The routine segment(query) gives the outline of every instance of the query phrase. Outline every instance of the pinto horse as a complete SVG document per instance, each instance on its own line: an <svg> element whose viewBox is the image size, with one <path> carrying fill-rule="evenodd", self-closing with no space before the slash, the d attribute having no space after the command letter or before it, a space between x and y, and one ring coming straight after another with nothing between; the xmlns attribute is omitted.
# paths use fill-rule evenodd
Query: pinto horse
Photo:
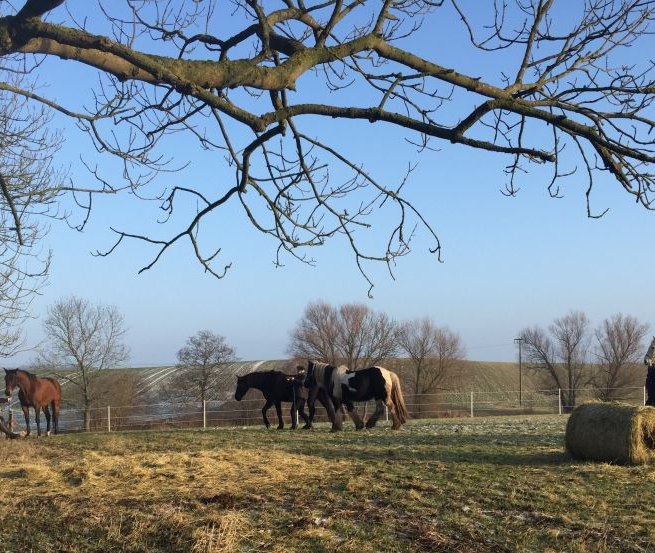
<svg viewBox="0 0 655 553"><path fill-rule="evenodd" d="M350 371L345 365L337 366L327 364L313 361L308 361L308 369L305 373L304 386L309 389L308 401L309 417L309 421L305 428L311 428L315 417L315 402L317 398L324 405L329 419L332 424L332 431L342 430L341 416L340 412L345 406L349 415L353 421L357 430L362 429L364 424L361 418L354 409L354 405L352 401L342 401L336 406L331 393L331 380L333 374L342 374Z"/></svg>
<svg viewBox="0 0 655 553"><path fill-rule="evenodd" d="M50 435L50 423L51 419L50 406L52 410L54 433L58 434L58 426L59 408L61 397L61 387L56 379L49 377L42 378L20 369L5 370L6 395L10 401L14 388L19 387L18 396L25 419L26 427L26 434L30 435L29 408L34 408L38 436L41 436L40 421L40 413L42 409L46 419L46 434Z"/></svg>
<svg viewBox="0 0 655 553"><path fill-rule="evenodd" d="M292 429L296 429L298 421L298 412L307 425L308 421L304 408L307 397L307 391L303 385L304 375L288 375L276 370L253 372L238 377L235 398L239 402L251 387L261 391L266 401L262 411L263 420L267 428L271 426L266 413L271 406L275 405L278 421L278 429L282 430L284 426L281 409L281 402L291 402L291 411Z"/></svg>
<svg viewBox="0 0 655 553"><path fill-rule="evenodd" d="M373 399L376 401L376 409L366 423L366 428L373 428L382 414L386 405L392 417L392 428L397 431L406 422L408 415L403 397L399 379L396 373L382 367L376 366L360 370L352 371L343 366L337 367L324 363L309 361L305 377L305 386L309 388L309 402L310 421L313 420L314 408L313 401L318 390L324 390L332 401L333 408L328 410L328 414L332 423L332 431L342 430L342 420L340 409L342 405L346 405L348 412L355 423L356 429L361 429L364 425L358 414L354 411L353 402L366 401Z"/></svg>

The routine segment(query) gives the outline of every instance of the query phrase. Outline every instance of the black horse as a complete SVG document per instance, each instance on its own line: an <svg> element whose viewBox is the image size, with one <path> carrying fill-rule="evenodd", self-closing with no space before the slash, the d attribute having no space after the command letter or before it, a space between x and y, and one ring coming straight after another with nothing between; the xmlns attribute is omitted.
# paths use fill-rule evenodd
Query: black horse
<svg viewBox="0 0 655 553"><path fill-rule="evenodd" d="M267 401L262 409L263 420L267 428L271 426L266 413L271 406L275 405L278 421L278 430L284 429L281 407L281 402L291 402L291 411L292 429L296 429L298 421L298 412L307 425L309 421L304 409L308 394L307 389L303 386L304 374L288 375L276 370L253 372L238 377L235 399L239 402L250 388L254 388L260 390Z"/></svg>

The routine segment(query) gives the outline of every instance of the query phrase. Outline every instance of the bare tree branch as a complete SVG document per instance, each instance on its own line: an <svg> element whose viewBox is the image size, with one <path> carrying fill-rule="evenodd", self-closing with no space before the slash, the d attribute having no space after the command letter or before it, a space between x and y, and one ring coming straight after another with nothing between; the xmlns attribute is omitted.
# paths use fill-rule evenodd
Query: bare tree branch
<svg viewBox="0 0 655 553"><path fill-rule="evenodd" d="M200 223L218 210L240 208L254 227L277 240L276 264L284 253L311 264L314 260L306 251L336 237L344 237L364 278L372 285L367 264L381 261L391 269L394 260L410 251L414 232L425 232L434 241L430 250L439 254L441 246L429 216L402 193L403 183L384 182L349 152L348 144L330 144L325 135L334 120L401 130L424 155L431 155L435 143L449 143L494 153L507 159L502 190L508 195L516 195L534 163L552 165L545 187L554 198L564 193L562 183L581 174L587 183L588 215L597 216L606 210L593 207L595 183L606 175L645 209L652 209L655 191L655 120L651 111L655 93L655 65L648 55L655 10L655 0L597 0L581 3L560 3L549 0L512 0L473 6L462 2L421 0L369 2L334 0L313 2L244 0L229 4L211 1L101 2L73 15L60 0L29 0L18 6L0 3L0 71L40 78L43 58L59 58L89 69L93 106L65 106L33 88L0 83L0 89L71 117L100 153L109 153L123 163L122 181L104 178L94 169L102 193L126 191L138 199L160 198L167 225L162 238L122 228L111 251L128 239L142 241L154 249L153 267L175 243L186 239L202 267L215 276L224 276L229 261L216 270L221 238L200 232ZM199 149L220 153L225 162L212 194L202 193L201 208L177 228L169 215L186 197L200 198L201 185L179 182L169 193L153 192L156 175L175 168L163 153L171 136L181 131L198 142ZM471 52L479 55L481 76L442 64L438 52L421 53L413 39L421 28L438 29L452 18L461 21L460 29L447 29L469 41ZM377 209L386 210L387 239L367 249L361 237ZM482 69L484 63L501 68L497 77ZM95 193L90 186L74 182L69 188Z"/></svg>

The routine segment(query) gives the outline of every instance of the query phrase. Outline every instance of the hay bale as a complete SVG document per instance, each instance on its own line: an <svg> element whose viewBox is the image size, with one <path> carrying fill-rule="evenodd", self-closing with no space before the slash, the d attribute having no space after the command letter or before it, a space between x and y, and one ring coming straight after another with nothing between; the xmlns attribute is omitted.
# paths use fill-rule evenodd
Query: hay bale
<svg viewBox="0 0 655 553"><path fill-rule="evenodd" d="M600 461L621 464L645 464L655 461L655 407L635 406L614 402L610 403L592 402L575 407L567 423L565 441L566 449L574 459Z"/></svg>

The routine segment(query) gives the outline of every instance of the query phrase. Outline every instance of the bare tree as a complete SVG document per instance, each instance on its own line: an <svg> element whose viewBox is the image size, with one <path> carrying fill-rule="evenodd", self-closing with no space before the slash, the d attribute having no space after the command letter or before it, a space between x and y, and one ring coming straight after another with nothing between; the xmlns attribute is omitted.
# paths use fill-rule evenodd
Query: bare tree
<svg viewBox="0 0 655 553"><path fill-rule="evenodd" d="M546 386L554 386L561 390L563 405L568 411L576 406L576 390L589 381L591 377L588 364L588 358L590 341L589 328L589 320L584 313L577 311L572 311L563 317L555 319L549 327L548 333L539 327L528 328L521 331L519 335L523 340L526 361L542 375Z"/></svg>
<svg viewBox="0 0 655 553"><path fill-rule="evenodd" d="M640 378L635 374L637 366L640 373L644 347L643 340L649 330L649 325L641 322L632 316L619 313L603 321L595 332L595 352L599 365L594 381L601 394L601 399L607 401L620 398L620 388L634 385L636 378Z"/></svg>
<svg viewBox="0 0 655 553"><path fill-rule="evenodd" d="M363 304L343 304L339 309L339 338L338 342L340 357L350 369L355 369L369 367L395 355L397 348L397 324L385 313L375 312Z"/></svg>
<svg viewBox="0 0 655 553"><path fill-rule="evenodd" d="M312 358L335 364L345 364L350 368L354 369L372 366L394 355L397 349L397 326L386 314L375 312L363 304L345 304L337 308L323 302L309 303L303 316L292 331L288 353L295 357Z"/></svg>
<svg viewBox="0 0 655 553"><path fill-rule="evenodd" d="M418 416L420 416L423 403L421 396L435 391L452 372L458 361L462 359L465 355L460 336L446 327L438 327L428 318L410 320L400 327L398 335L399 347L409 356L412 367L412 373L411 378L418 408Z"/></svg>
<svg viewBox="0 0 655 553"><path fill-rule="evenodd" d="M208 330L202 330L187 339L185 346L177 352L178 370L171 380L172 387L184 393L187 398L190 391L196 400L203 402L210 398L211 392L216 386L216 381L222 365L236 360L235 351L227 342L224 337Z"/></svg>
<svg viewBox="0 0 655 553"><path fill-rule="evenodd" d="M396 129L428 156L443 143L492 152L507 159L504 193L514 196L521 187L521 177L536 164L549 166L545 184L553 197L560 196L569 177L586 180L587 214L594 217L605 212L592 206L593 188L605 174L646 209L651 209L655 185L652 105L655 67L649 57L655 0L599 0L580 2L532 0L480 3L440 0L360 2L286 0L280 3L251 0L228 2L187 0L155 2L106 1L78 3L68 12L65 0L25 0L0 3L0 53L5 67L44 78L43 58L60 59L60 79L72 63L87 69L89 78L75 80L81 93L78 106L65 104L31 89L0 82L0 88L41 103L73 119L100 152L113 154L124 166L124 181L106 177L89 164L102 192L137 192L131 199L161 197L151 181L158 171L175 169L165 157L167 141L183 132L204 150L226 156L226 173L217 171L213 155L209 187L187 182L164 193L162 208L167 216L196 201L199 208L183 221L170 216L164 237L145 234L137 229L116 229L116 247L129 239L140 240L154 250L143 270L151 268L174 244L186 240L204 269L221 278L231 265L221 258L217 234L200 224L218 210L236 206L255 227L278 242L276 262L284 252L310 263L309 249L337 235L345 237L364 276L368 261L383 262L392 270L394 260L408 252L416 225L433 239L431 251L439 256L441 245L428 220L402 193L408 174L383 183L343 141L329 141L329 131L342 120L361 125L358 131ZM475 70L444 66L440 48L425 50L413 37L422 28L453 37L452 42L469 49L463 59L475 61ZM369 241L365 231L375 215L377 232L387 222L387 235L382 242Z"/></svg>
<svg viewBox="0 0 655 553"><path fill-rule="evenodd" d="M50 252L42 248L41 241L47 230L43 219L56 216L53 204L60 193L64 176L53 168L52 159L60 144L60 137L55 133L50 133L47 128L50 118L43 107L30 108L25 98L0 90L0 356L11 356L24 345L20 326L28 316L30 303L47 278L51 257Z"/></svg>
<svg viewBox="0 0 655 553"><path fill-rule="evenodd" d="M123 317L115 306L93 305L87 300L76 297L69 297L58 301L48 308L47 316L43 323L45 335L45 347L40 356L40 364L58 368L66 381L76 388L79 393L79 401L84 411L84 426L87 431L91 428L91 411L105 395L106 389L99 385L106 369L117 367L128 359L129 352L123 341L126 331Z"/></svg>
<svg viewBox="0 0 655 553"><path fill-rule="evenodd" d="M340 353L338 352L339 330L340 321L338 311L334 306L322 301L308 303L302 316L291 333L290 344L286 351L291 355L300 358L322 360L329 363L336 363Z"/></svg>
<svg viewBox="0 0 655 553"><path fill-rule="evenodd" d="M465 354L460 335L445 327L439 327L429 318L413 319L402 324L398 336L399 346L410 358L413 371L413 387L415 395L427 394L436 390L452 372L458 362L464 358Z"/></svg>

